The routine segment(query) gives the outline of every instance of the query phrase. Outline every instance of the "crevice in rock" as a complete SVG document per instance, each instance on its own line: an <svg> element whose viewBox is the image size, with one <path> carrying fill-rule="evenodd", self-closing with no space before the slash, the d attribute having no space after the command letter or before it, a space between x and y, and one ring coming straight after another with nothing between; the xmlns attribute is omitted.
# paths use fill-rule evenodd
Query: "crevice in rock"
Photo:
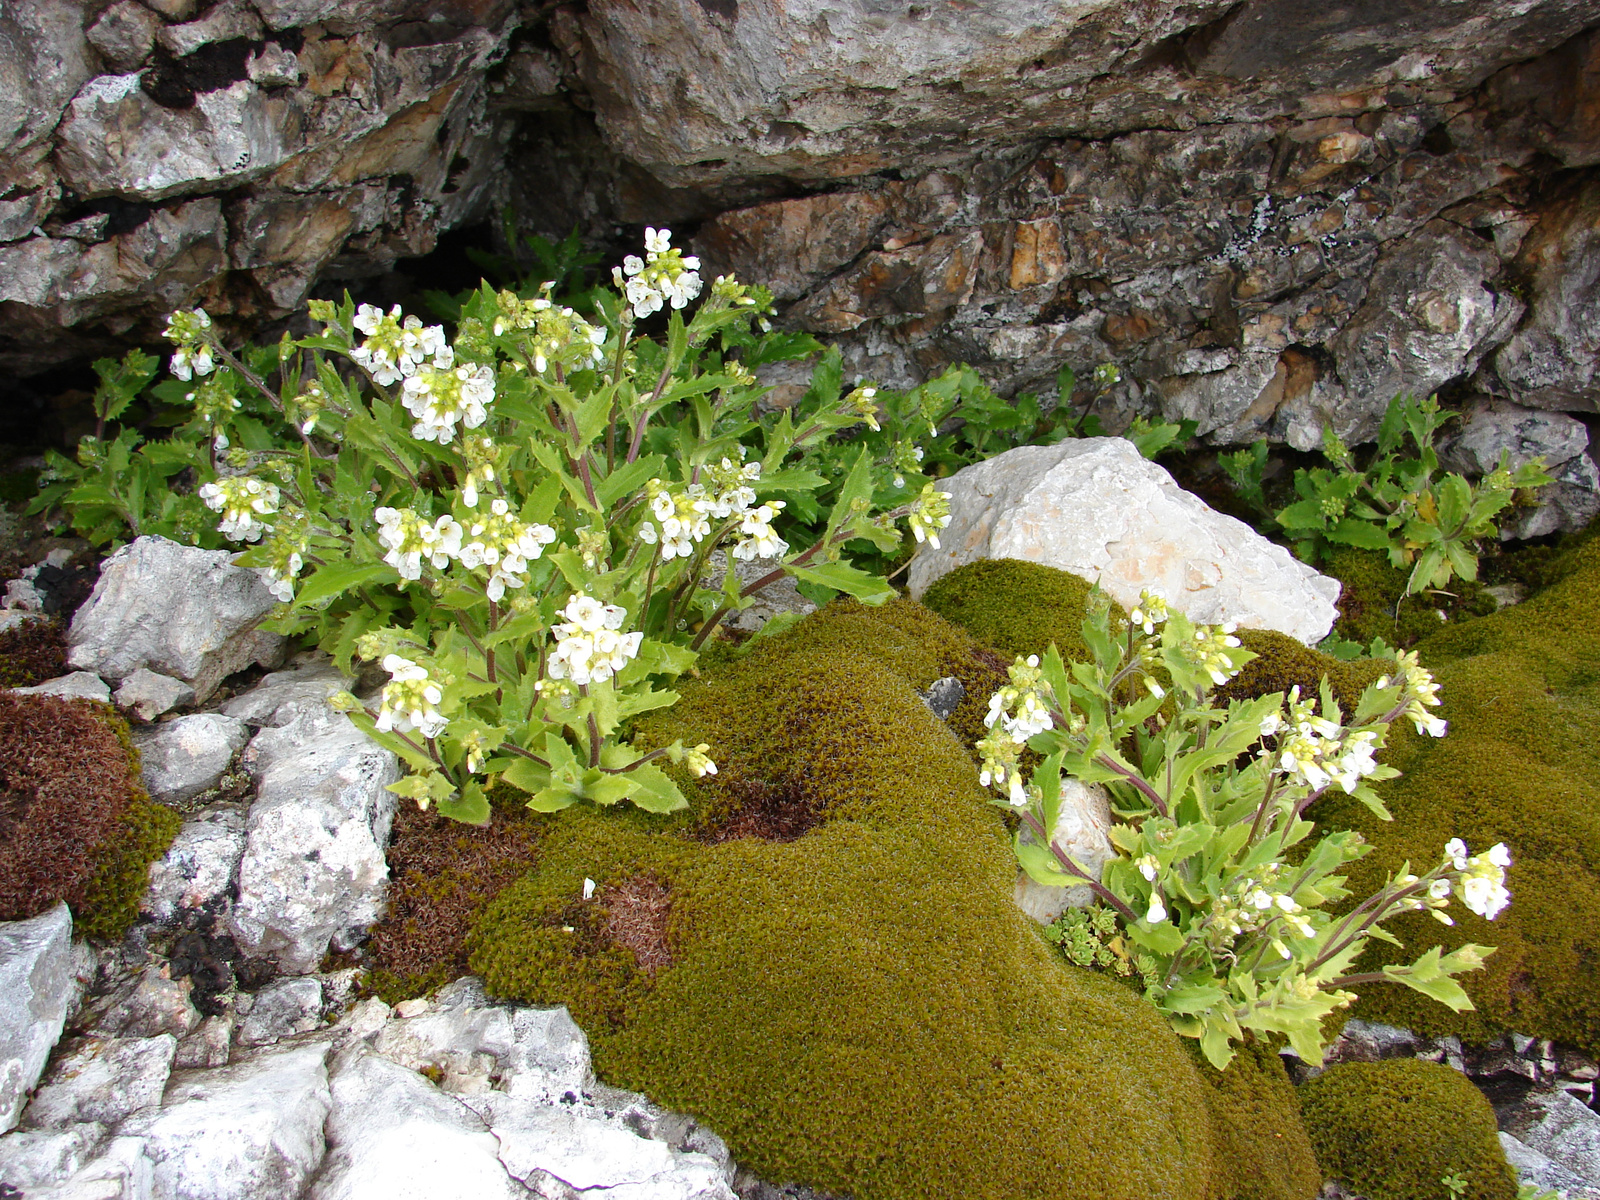
<svg viewBox="0 0 1600 1200"><path fill-rule="evenodd" d="M266 42L236 38L207 44L181 58L175 58L163 51L157 50L152 66L141 76L140 87L153 100L164 107L181 110L193 107L197 94L220 90L248 77L247 62L251 54L261 52Z"/></svg>

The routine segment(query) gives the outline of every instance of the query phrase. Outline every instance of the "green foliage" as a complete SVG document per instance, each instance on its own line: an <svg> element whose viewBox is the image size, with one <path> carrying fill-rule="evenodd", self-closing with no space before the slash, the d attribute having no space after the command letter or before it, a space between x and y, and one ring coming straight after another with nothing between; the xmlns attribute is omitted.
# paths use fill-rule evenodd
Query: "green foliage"
<svg viewBox="0 0 1600 1200"><path fill-rule="evenodd" d="M692 807L659 823L633 813L571 809L544 839L539 869L490 905L474 930L472 963L498 995L574 1006L604 1078L707 1121L757 1173L875 1200L968 1196L1311 1199L1317 1179L1279 1063L1243 1060L1220 1078L1192 1062L1163 1022L1125 988L1064 965L1010 900L1015 876L999 813L983 805L962 739L931 714L917 693L943 675L962 677L969 694L954 721L970 735L997 674L977 645L920 607L901 601L874 610L843 600L683 689L681 704L644 722L639 744L665 744L700 729L724 748L718 775L684 782ZM670 964L648 974L605 933L619 916L611 889L645 873L668 884ZM789 842L722 835L762 807L814 810L822 822ZM584 879L599 885L585 912Z"/></svg>
<svg viewBox="0 0 1600 1200"><path fill-rule="evenodd" d="M1474 582L1478 567L1475 540L1497 533L1496 516L1514 501L1515 492L1551 482L1538 458L1512 471L1507 457L1476 486L1454 472L1442 474L1433 444L1436 431L1454 415L1440 411L1435 397L1420 401L1402 394L1391 403L1380 428L1377 446L1365 466L1358 466L1350 449L1329 429L1324 430L1324 454L1334 467L1297 471L1294 486L1299 499L1276 513L1276 521L1305 560L1318 561L1335 545L1385 551L1395 566L1410 566L1406 594L1444 587L1455 577ZM1226 457L1225 465L1247 499L1259 499L1261 453L1253 450ZM1408 439L1413 447L1412 457L1400 457Z"/></svg>
<svg viewBox="0 0 1600 1200"><path fill-rule="evenodd" d="M533 299L546 292L558 303L589 317L597 311L597 300L591 291L595 271L604 259L600 253L585 248L576 227L558 243L538 235L517 230L515 213L509 208L501 214L502 237L509 253L503 255L468 247L464 255L497 288L513 289L520 298ZM456 322L474 293L470 290L452 295L437 289L427 289L422 294L431 312L445 321Z"/></svg>
<svg viewBox="0 0 1600 1200"><path fill-rule="evenodd" d="M1396 820L1381 824L1342 795L1327 796L1316 813L1320 821L1355 828L1376 847L1351 875L1357 891L1452 836L1476 845L1505 841L1515 860L1506 881L1515 901L1494 927L1466 912L1449 929L1409 916L1393 927L1409 946L1453 947L1492 936L1499 949L1482 971L1465 982L1477 1011L1454 1015L1389 988L1364 993L1358 1014L1435 1036L1453 1033L1480 1042L1507 1028L1600 1053L1600 776L1600 540L1591 537L1566 551L1546 573L1552 582L1525 602L1489 616L1441 627L1416 650L1438 676L1451 735L1437 742L1402 731L1393 739L1391 762L1405 774L1377 788ZM1389 946L1374 946L1360 967L1380 970L1395 954Z"/></svg>
<svg viewBox="0 0 1600 1200"><path fill-rule="evenodd" d="M1304 813L1335 787L1383 818L1386 814L1371 785L1396 774L1374 759L1391 724L1404 717L1438 736L1445 728L1427 709L1438 703L1430 677L1403 655L1359 693L1347 721L1326 678L1320 683L1320 705L1294 690L1220 704L1213 693L1255 657L1227 630L1197 626L1147 592L1125 620L1102 595L1094 594L1081 633L1092 657L1069 667L1057 650L1017 661L990 704L980 777L1022 821L1013 845L1023 869L1042 885L1087 886L1115 913L1130 956L1150 981L1144 995L1220 1069L1248 1031L1262 1038L1282 1035L1306 1062L1320 1062L1326 1017L1356 999L1349 987L1375 982L1399 982L1456 1010L1472 1007L1453 976L1482 966L1485 947L1468 945L1364 974L1350 968L1369 940L1387 938L1382 924L1408 911L1441 912L1453 890L1471 908L1492 917L1503 905L1504 846L1469 859L1466 848L1452 841L1438 865L1418 876L1404 863L1343 920L1329 916L1324 906L1346 897L1344 869L1369 851L1361 839L1339 829L1317 838ZM1118 855L1095 876L1051 838L1059 820L1063 777L1106 786L1119 822L1109 832ZM1024 746L1044 757L1025 781L1020 753Z"/></svg>
<svg viewBox="0 0 1600 1200"><path fill-rule="evenodd" d="M1379 641L1406 649L1439 631L1442 625L1493 613L1498 605L1479 583L1456 580L1449 593L1439 592L1413 597L1407 593L1408 572L1391 564L1384 553L1347 547L1331 547L1321 569L1340 580L1343 587L1338 604L1339 614L1334 635L1341 641L1362 646Z"/></svg>
<svg viewBox="0 0 1600 1200"><path fill-rule="evenodd" d="M946 574L928 588L922 603L1010 658L1043 653L1053 642L1065 659L1075 661L1089 657L1080 632L1091 584L1069 573L1039 564L1015 559L980 559Z"/></svg>
<svg viewBox="0 0 1600 1200"><path fill-rule="evenodd" d="M1441 1200L1451 1194L1476 1200L1511 1200L1519 1194L1514 1175L1500 1147L1494 1114L1483 1094L1464 1076L1447 1066L1414 1059L1396 1059L1373 1063L1349 1063L1335 1066L1300 1088L1301 1110L1321 1167L1328 1178L1341 1180L1370 1200ZM1456 1188L1445 1182L1448 1177L1460 1181Z"/></svg>

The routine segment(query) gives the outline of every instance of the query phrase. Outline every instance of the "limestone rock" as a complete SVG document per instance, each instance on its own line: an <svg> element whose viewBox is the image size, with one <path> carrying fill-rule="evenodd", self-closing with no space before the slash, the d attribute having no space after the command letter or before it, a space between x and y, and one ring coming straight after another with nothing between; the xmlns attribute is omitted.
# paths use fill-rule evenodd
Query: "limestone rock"
<svg viewBox="0 0 1600 1200"><path fill-rule="evenodd" d="M514 1040L513 1048L501 1063L502 1086L509 1095L541 1100L547 1103L567 1102L581 1095L593 1080L587 1037L562 1006L550 1009L518 1008L511 1015Z"/></svg>
<svg viewBox="0 0 1600 1200"><path fill-rule="evenodd" d="M784 614L806 615L816 610L816 605L802 596L793 577L784 575L752 595L750 607L729 614L722 620L725 626L747 632L759 631L771 618ZM735 559L735 574L742 585L749 585L779 568L781 559ZM726 572L727 551L717 549L707 560L704 586L713 590L722 588Z"/></svg>
<svg viewBox="0 0 1600 1200"><path fill-rule="evenodd" d="M111 690L96 673L88 671L77 671L30 687L14 689L18 694L50 695L68 699L85 699L109 703L111 699Z"/></svg>
<svg viewBox="0 0 1600 1200"><path fill-rule="evenodd" d="M152 798L162 803L179 804L214 786L248 740L248 731L243 721L215 713L195 713L163 723L136 740L142 756L144 782Z"/></svg>
<svg viewBox="0 0 1600 1200"><path fill-rule="evenodd" d="M115 693L115 703L125 710L131 710L140 721L150 722L172 709L193 702L195 689L183 681L140 667L124 679Z"/></svg>
<svg viewBox="0 0 1600 1200"><path fill-rule="evenodd" d="M1590 1187L1600 1189L1600 1115L1565 1091L1557 1090L1531 1092L1521 1103L1501 1115L1500 1123L1502 1130L1535 1151L1584 1179Z"/></svg>
<svg viewBox="0 0 1600 1200"><path fill-rule="evenodd" d="M252 1046L268 1044L295 1033L307 1032L319 1026L323 1004L323 989L320 981L311 977L292 977L277 980L258 991L249 1010L238 1026L237 1039L241 1045Z"/></svg>
<svg viewBox="0 0 1600 1200"><path fill-rule="evenodd" d="M441 1009L406 1019L391 1020L374 1039L373 1048L387 1059L413 1070L438 1071L439 1085L446 1091L459 1094L483 1092L488 1089L491 1073L497 1073L495 1060L508 1058L517 1040L508 1012L498 1007L462 1007Z"/></svg>
<svg viewBox="0 0 1600 1200"><path fill-rule="evenodd" d="M103 14L88 30L88 39L115 72L130 72L136 69L151 52L163 23L154 13L134 0L120 0Z"/></svg>
<svg viewBox="0 0 1600 1200"><path fill-rule="evenodd" d="M192 983L188 980L174 980L159 966L152 963L97 1003L86 1025L94 1032L105 1036L149 1039L168 1034L183 1039L200 1021L200 1015L191 1002Z"/></svg>
<svg viewBox="0 0 1600 1200"><path fill-rule="evenodd" d="M59 1129L90 1122L114 1127L135 1112L160 1105L178 1041L170 1033L148 1038L87 1038L56 1062L35 1093L24 1117L31 1127Z"/></svg>
<svg viewBox="0 0 1600 1200"><path fill-rule="evenodd" d="M832 193L780 201L720 215L697 233L694 249L720 273L733 271L741 280L763 283L780 302L796 299L871 247L889 211L889 191Z"/></svg>
<svg viewBox="0 0 1600 1200"><path fill-rule="evenodd" d="M106 1142L107 1132L101 1124L85 1123L54 1130L17 1130L0 1137L0 1180L17 1188L32 1189L70 1178L88 1163Z"/></svg>
<svg viewBox="0 0 1600 1200"><path fill-rule="evenodd" d="M93 53L84 34L82 7L71 0L17 0L0 13L0 171L8 171L16 154L53 131L63 107L94 70Z"/></svg>
<svg viewBox="0 0 1600 1200"><path fill-rule="evenodd" d="M0 923L0 1133L15 1127L29 1092L40 1077L52 1048L60 1037L69 1008L74 1004L79 990L72 945L72 919L64 902L41 916L22 921Z"/></svg>
<svg viewBox="0 0 1600 1200"><path fill-rule="evenodd" d="M1440 446L1441 464L1475 478L1494 470L1504 453L1512 470L1539 456L1556 481L1537 492L1538 508L1509 510L1500 516L1501 538L1531 537L1582 529L1600 513L1600 471L1588 453L1590 437L1587 427L1578 419L1559 413L1524 408L1507 401L1483 397L1468 405L1459 424Z"/></svg>
<svg viewBox="0 0 1600 1200"><path fill-rule="evenodd" d="M918 599L937 578L976 559L1014 557L1053 566L1099 583L1117 603L1131 609L1143 588L1157 591L1194 621L1205 623L1235 622L1242 627L1275 629L1311 645L1325 637L1334 619L1340 584L1317 573L1235 519L1219 514L1177 486L1165 470L1144 460L1130 442L1119 438L1072 439L1048 447L1021 447L963 469L940 485L951 494L951 525L940 534L940 549L925 544L912 562L908 580L912 596Z"/></svg>
<svg viewBox="0 0 1600 1200"><path fill-rule="evenodd" d="M1522 1143L1510 1134L1502 1131L1497 1135L1508 1162L1516 1172L1519 1184L1532 1185L1541 1192L1551 1191L1558 1192L1568 1200L1600 1200L1600 1186L1580 1176L1570 1169Z"/></svg>
<svg viewBox="0 0 1600 1200"><path fill-rule="evenodd" d="M164 857L150 867L150 885L141 903L141 912L159 924L172 923L182 911L217 906L225 901L234 882L246 842L246 814L234 805L220 805L204 810L185 822Z"/></svg>
<svg viewBox="0 0 1600 1200"><path fill-rule="evenodd" d="M1080 867L1098 881L1106 862L1116 857L1108 832L1112 822L1107 793L1100 784L1085 784L1066 777L1062 779L1060 808L1051 839ZM1055 886L1039 883L1019 869L1014 895L1018 907L1036 922L1046 925L1056 920L1068 907L1086 907L1094 903L1094 893L1087 883L1069 886ZM1031 832L1024 830L1024 839L1031 842L1037 840Z"/></svg>
<svg viewBox="0 0 1600 1200"><path fill-rule="evenodd" d="M303 712L281 728L266 728L249 744L244 761L258 779L258 798L250 810L246 848L239 870L239 897L231 917L231 930L241 950L249 957L270 957L288 974L313 972L331 944L344 949L381 913L387 878L385 851L396 798L385 786L401 776L395 755L367 739L347 718L326 708Z"/></svg>
<svg viewBox="0 0 1600 1200"><path fill-rule="evenodd" d="M235 39L258 40L264 32L260 18L241 0L223 0L198 20L162 28L157 37L163 48L175 57L184 57L210 43Z"/></svg>
<svg viewBox="0 0 1600 1200"><path fill-rule="evenodd" d="M327 698L337 692L353 688L354 680L340 672L323 656L306 654L283 670L266 675L250 690L239 694L223 706L222 712L227 716L255 725L282 726L304 711L323 710Z"/></svg>
<svg viewBox="0 0 1600 1200"><path fill-rule="evenodd" d="M174 1058L174 1068L199 1068L225 1066L230 1061L234 1022L231 1011L206 1017L192 1033L179 1042Z"/></svg>
<svg viewBox="0 0 1600 1200"><path fill-rule="evenodd" d="M327 1123L328 1159L308 1193L310 1200L524 1200L530 1194L506 1172L497 1155L500 1143L477 1115L415 1073L386 1060L358 1041L336 1056L331 1076L332 1112Z"/></svg>
<svg viewBox="0 0 1600 1200"><path fill-rule="evenodd" d="M284 638L254 628L277 602L258 573L233 566L228 552L185 547L160 537L141 537L107 558L90 599L74 617L69 632L69 664L118 682L142 666L190 683L201 703L225 676L253 663L272 665L281 660Z"/></svg>
<svg viewBox="0 0 1600 1200"><path fill-rule="evenodd" d="M180 1200L259 1200L262 1196L297 1196L325 1153L323 1124L330 1110L326 1042L271 1049L226 1067L174 1073L161 1108L138 1113L124 1124L121 1132L145 1139L147 1153L154 1164L155 1195Z"/></svg>
<svg viewBox="0 0 1600 1200"><path fill-rule="evenodd" d="M119 1136L111 1139L102 1153L65 1181L52 1186L28 1190L27 1200L157 1200L152 1163L146 1153L146 1144L143 1138Z"/></svg>

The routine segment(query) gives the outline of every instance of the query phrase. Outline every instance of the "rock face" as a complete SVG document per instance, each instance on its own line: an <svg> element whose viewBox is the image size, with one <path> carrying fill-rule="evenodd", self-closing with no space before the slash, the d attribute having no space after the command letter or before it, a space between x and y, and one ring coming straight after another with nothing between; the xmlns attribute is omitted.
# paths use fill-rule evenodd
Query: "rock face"
<svg viewBox="0 0 1600 1200"><path fill-rule="evenodd" d="M144 782L152 798L165 804L182 803L215 785L233 758L247 744L248 732L243 721L213 713L196 713L164 723L148 736L139 739Z"/></svg>
<svg viewBox="0 0 1600 1200"><path fill-rule="evenodd" d="M38 1080L79 990L72 948L72 920L65 903L32 920L0 923L0 1133L15 1126L31 1089Z"/></svg>
<svg viewBox="0 0 1600 1200"><path fill-rule="evenodd" d="M258 795L249 815L246 846L239 870L239 897L231 918L233 935L246 956L272 958L282 970L300 975L314 970L331 943L342 949L380 914L388 874L384 856L396 798L385 786L401 777L395 755L371 742L343 716L325 707L300 713L286 726L264 729L249 745L244 760L258 781Z"/></svg>
<svg viewBox="0 0 1600 1200"><path fill-rule="evenodd" d="M1062 777L1060 809L1051 840L1066 851L1075 863L1097 880L1105 864L1116 856L1108 834L1112 821L1107 793L1100 784L1084 784L1074 778ZM1073 886L1053 886L1039 883L1019 869L1014 896L1019 909L1041 924L1053 923L1068 907L1086 907L1094 902L1094 893L1087 883ZM1023 830L1025 840L1036 841L1031 831Z"/></svg>
<svg viewBox="0 0 1600 1200"><path fill-rule="evenodd" d="M941 484L951 495L951 525L941 533L939 550L925 543L911 565L908 581L913 598L919 598L934 581L957 567L982 558L1019 558L1044 563L1098 583L1119 604L1131 609L1143 589L1155 590L1197 623L1235 622L1246 628L1275 629L1310 644L1321 640L1332 626L1340 587L1238 521L1213 511L1199 499L1177 487L1165 470L1143 459L1129 441L1117 438L1068 440L1049 447L1020 447L962 470Z"/></svg>
<svg viewBox="0 0 1600 1200"><path fill-rule="evenodd" d="M273 666L282 658L284 638L255 628L276 602L257 572L231 566L231 553L186 547L159 537L142 537L107 558L90 600L75 614L69 632L69 664L118 682L142 667L179 679L193 687L197 701L205 700L225 676L254 663Z"/></svg>

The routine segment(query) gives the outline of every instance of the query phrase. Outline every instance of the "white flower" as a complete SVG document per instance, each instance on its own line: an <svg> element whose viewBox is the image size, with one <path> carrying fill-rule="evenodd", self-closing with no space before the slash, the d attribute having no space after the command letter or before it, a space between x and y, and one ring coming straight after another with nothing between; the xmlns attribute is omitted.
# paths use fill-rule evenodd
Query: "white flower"
<svg viewBox="0 0 1600 1200"><path fill-rule="evenodd" d="M233 541L257 541L272 526L256 518L278 512L280 492L276 484L247 476L233 476L203 485L197 491L199 498L213 511L223 513L218 528L223 535Z"/></svg>
<svg viewBox="0 0 1600 1200"><path fill-rule="evenodd" d="M1153 893L1146 920L1150 924L1160 923L1166 920L1168 912L1159 893Z"/></svg>
<svg viewBox="0 0 1600 1200"><path fill-rule="evenodd" d="M462 564L472 570L487 566L490 572L485 588L488 598L496 603L502 599L506 588L521 588L526 582L525 575L530 562L540 557L544 547L556 540L555 530L547 525L526 523L512 515L505 498L495 498L490 504L488 513L475 520L470 531L471 540L462 546L460 556Z"/></svg>
<svg viewBox="0 0 1600 1200"><path fill-rule="evenodd" d="M427 670L413 661L392 652L382 660L383 668L391 674L391 681L383 688L379 714L374 724L380 731L406 733L415 729L426 738L435 738L448 726L448 721L436 707L442 699L442 690L431 679Z"/></svg>
<svg viewBox="0 0 1600 1200"><path fill-rule="evenodd" d="M690 772L697 777L717 774L717 766L708 755L710 747L708 743L702 743L692 749L685 752L684 761L685 765Z"/></svg>
<svg viewBox="0 0 1600 1200"><path fill-rule="evenodd" d="M780 557L788 551L788 543L776 534L771 527L770 523L784 506L784 501L770 500L745 513L741 521L740 532L746 536L733 550L734 557L743 560Z"/></svg>
<svg viewBox="0 0 1600 1200"><path fill-rule="evenodd" d="M646 255L644 261L633 255L625 257L622 267L613 269L613 280L624 293L637 318L647 317L669 303L674 309L682 309L701 292L703 284L698 273L700 261L692 256L686 257L670 246L670 230L649 228L646 233Z"/></svg>
<svg viewBox="0 0 1600 1200"><path fill-rule="evenodd" d="M574 684L584 685L609 679L637 655L643 639L643 632L617 633L626 618L626 611L618 606L605 604L580 592L573 595L563 611L566 621L556 624L551 631L558 641L547 662L547 674L552 680L570 679Z"/></svg>
<svg viewBox="0 0 1600 1200"><path fill-rule="evenodd" d="M452 560L462 556L463 527L447 514L430 523L410 508L398 510L386 506L375 509L374 516L379 522L378 542L390 552L383 559L398 572L403 580L420 580L422 563L426 560L439 571L447 568Z"/></svg>
<svg viewBox="0 0 1600 1200"><path fill-rule="evenodd" d="M1159 870L1159 862L1155 855L1147 853L1134 861L1134 864L1147 881L1152 882L1156 880Z"/></svg>
<svg viewBox="0 0 1600 1200"><path fill-rule="evenodd" d="M1141 594L1140 601L1129 614L1130 623L1136 627L1142 628L1143 632L1148 635L1153 634L1156 628L1167 620L1169 615L1169 607L1164 597L1159 593L1146 588Z"/></svg>

